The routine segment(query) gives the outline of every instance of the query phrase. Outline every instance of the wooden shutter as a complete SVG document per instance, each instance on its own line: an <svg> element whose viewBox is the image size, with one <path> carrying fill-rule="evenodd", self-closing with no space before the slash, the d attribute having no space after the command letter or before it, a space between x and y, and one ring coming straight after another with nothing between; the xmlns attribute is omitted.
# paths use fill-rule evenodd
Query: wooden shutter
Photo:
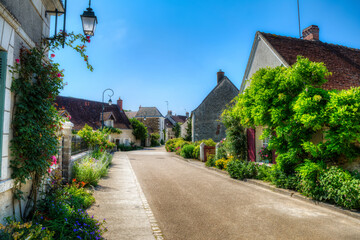
<svg viewBox="0 0 360 240"><path fill-rule="evenodd" d="M3 135L4 115L5 91L6 80L7 60L7 53L2 51L0 51L0 176L1 178L2 162L2 155Z"/></svg>
<svg viewBox="0 0 360 240"><path fill-rule="evenodd" d="M256 154L255 133L255 129L248 128L247 131L247 138L248 156L248 160L254 162L256 161Z"/></svg>

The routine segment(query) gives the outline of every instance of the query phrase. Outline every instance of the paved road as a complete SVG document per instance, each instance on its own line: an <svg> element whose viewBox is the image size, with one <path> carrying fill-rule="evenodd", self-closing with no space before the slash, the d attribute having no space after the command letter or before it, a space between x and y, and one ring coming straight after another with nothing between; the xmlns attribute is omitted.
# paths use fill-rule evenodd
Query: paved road
<svg viewBox="0 0 360 240"><path fill-rule="evenodd" d="M360 221L336 212L286 196L243 182L230 179L229 177L207 169L201 168L179 159L164 151L164 148L131 152L127 154L135 173L166 240L185 240L249 239L360 239Z"/></svg>

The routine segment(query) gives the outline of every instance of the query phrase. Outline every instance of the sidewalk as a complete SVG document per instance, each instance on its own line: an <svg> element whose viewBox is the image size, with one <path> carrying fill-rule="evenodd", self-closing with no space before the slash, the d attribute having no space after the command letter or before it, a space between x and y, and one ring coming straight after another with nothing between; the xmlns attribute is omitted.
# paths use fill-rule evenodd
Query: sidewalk
<svg viewBox="0 0 360 240"><path fill-rule="evenodd" d="M104 234L104 238L118 240L118 239L145 240L163 239L162 234L153 215L134 173L129 160L126 154L122 152L115 152L112 163L108 176L101 180L95 190L94 195L96 202L88 211L90 215L94 215L95 218L101 220L105 218L108 231Z"/></svg>

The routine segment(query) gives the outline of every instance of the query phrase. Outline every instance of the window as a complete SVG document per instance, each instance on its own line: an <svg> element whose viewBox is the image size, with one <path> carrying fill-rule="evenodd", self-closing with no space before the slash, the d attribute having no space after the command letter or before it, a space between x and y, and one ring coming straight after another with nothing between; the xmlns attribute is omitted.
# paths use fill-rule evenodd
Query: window
<svg viewBox="0 0 360 240"><path fill-rule="evenodd" d="M2 164L2 153L3 137L4 113L5 93L6 78L7 58L7 53L2 51L0 53L0 176L1 178Z"/></svg>
<svg viewBox="0 0 360 240"><path fill-rule="evenodd" d="M108 120L104 122L104 125L108 127L113 127L113 120Z"/></svg>

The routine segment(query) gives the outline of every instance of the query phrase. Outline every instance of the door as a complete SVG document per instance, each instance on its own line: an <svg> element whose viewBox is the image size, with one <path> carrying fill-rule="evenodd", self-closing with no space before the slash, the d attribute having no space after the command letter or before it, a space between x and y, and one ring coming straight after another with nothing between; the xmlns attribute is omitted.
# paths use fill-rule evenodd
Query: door
<svg viewBox="0 0 360 240"><path fill-rule="evenodd" d="M256 161L255 141L255 129L253 129L249 128L248 130L247 128L247 138L248 156L248 160L254 162Z"/></svg>

